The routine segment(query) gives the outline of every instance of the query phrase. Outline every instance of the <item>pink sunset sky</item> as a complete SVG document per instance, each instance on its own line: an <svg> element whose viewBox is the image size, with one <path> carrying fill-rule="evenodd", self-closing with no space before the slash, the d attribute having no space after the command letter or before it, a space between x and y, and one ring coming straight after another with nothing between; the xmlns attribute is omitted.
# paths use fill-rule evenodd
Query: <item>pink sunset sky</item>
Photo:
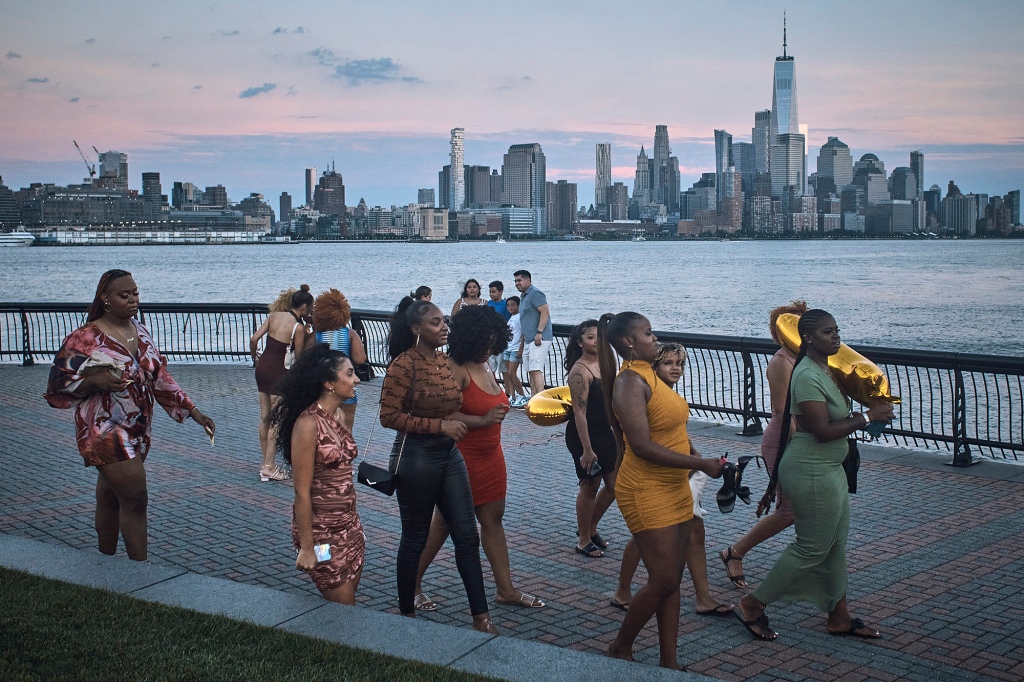
<svg viewBox="0 0 1024 682"><path fill-rule="evenodd" d="M773 61L782 51L782 11L787 11L789 52L796 58L800 120L809 126L809 169L813 172L818 148L832 134L849 144L855 159L870 151L890 169L907 164L910 150L925 151L925 186L956 181L962 190L998 194L1024 186L1024 48L1024 2L1017 0L975 2L866 0L852 3L793 1L516 2L507 4L459 2L122 2L3 2L0 43L0 177L15 190L32 182L79 183L86 170L72 143L129 153L130 185L138 189L142 171L160 171L165 194L174 180L225 185L234 201L258 191L275 207L283 190L302 203L304 167L323 169L333 159L346 181L348 203L401 204L416 201L416 188L437 186L437 171L447 162L449 129L466 128L466 163L498 167L510 143L541 142L547 157L548 179L578 182L580 204L593 201L594 143L612 142L614 178L630 186L640 144L651 146L655 124L668 124L674 153L679 156L684 189L713 167L713 129L724 128L738 141L749 141L755 110L770 108Z"/></svg>

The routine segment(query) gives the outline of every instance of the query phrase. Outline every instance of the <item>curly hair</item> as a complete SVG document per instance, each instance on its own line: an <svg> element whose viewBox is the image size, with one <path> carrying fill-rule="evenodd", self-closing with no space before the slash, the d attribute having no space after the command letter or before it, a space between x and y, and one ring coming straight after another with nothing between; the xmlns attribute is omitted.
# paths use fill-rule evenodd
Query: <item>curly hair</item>
<svg viewBox="0 0 1024 682"><path fill-rule="evenodd" d="M351 306L342 292L334 288L330 289L321 293L315 300L313 315L313 323L315 331L322 332L337 330L348 325L351 315Z"/></svg>
<svg viewBox="0 0 1024 682"><path fill-rule="evenodd" d="M511 334L505 318L489 306L469 306L462 309L451 319L448 341L448 354L459 366L470 362L482 362L491 356L500 354L507 349Z"/></svg>
<svg viewBox="0 0 1024 682"><path fill-rule="evenodd" d="M685 365L688 357L687 351L682 344L673 342L667 342L659 345L659 350L653 365L655 366L659 364L669 356L675 354L679 356L682 363Z"/></svg>
<svg viewBox="0 0 1024 682"><path fill-rule="evenodd" d="M293 295L299 290L295 288L282 289L278 296L273 302L269 304L269 308L270 312L288 312L291 308L291 303Z"/></svg>
<svg viewBox="0 0 1024 682"><path fill-rule="evenodd" d="M286 374L280 386L281 396L269 416L269 423L278 429L275 442L277 450L283 453L284 459L291 464L291 443L294 426L299 416L325 393L323 383L334 381L346 362L350 362L349 357L342 352L330 349L326 344L317 344L303 351Z"/></svg>
<svg viewBox="0 0 1024 682"><path fill-rule="evenodd" d="M102 274L97 286L96 292L87 313L87 322L92 322L104 315L104 304L100 296L108 290L112 282L122 277L131 276L130 272L119 269L113 269L107 271Z"/></svg>
<svg viewBox="0 0 1024 682"><path fill-rule="evenodd" d="M582 338L588 329L597 327L599 322L595 319L587 319L580 323L574 327L567 342L563 366L566 372L570 371L574 364L583 356L582 343Z"/></svg>
<svg viewBox="0 0 1024 682"><path fill-rule="evenodd" d="M771 337L777 344L782 345L781 339L779 338L777 328L777 319L783 314L789 313L801 316L808 311L808 306L806 302L802 300L794 300L788 305L777 307L770 312L769 329Z"/></svg>

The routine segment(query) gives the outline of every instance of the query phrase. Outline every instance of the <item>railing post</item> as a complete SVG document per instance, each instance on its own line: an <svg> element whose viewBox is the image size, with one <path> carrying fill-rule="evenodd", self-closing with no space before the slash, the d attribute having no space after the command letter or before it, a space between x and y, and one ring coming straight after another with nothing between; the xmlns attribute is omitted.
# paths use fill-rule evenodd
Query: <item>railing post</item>
<svg viewBox="0 0 1024 682"><path fill-rule="evenodd" d="M250 337L256 334L257 326L257 313L254 309L251 313L251 332ZM256 365L256 360L252 360L252 366L255 367Z"/></svg>
<svg viewBox="0 0 1024 682"><path fill-rule="evenodd" d="M754 370L754 365L750 353L741 341L741 353L744 371L743 402L743 429L740 435L751 436L756 436L764 434L760 419L757 413L756 384L756 376Z"/></svg>
<svg viewBox="0 0 1024 682"><path fill-rule="evenodd" d="M22 325L23 339L23 366L32 366L35 364L32 355L30 330L27 313L24 308L19 308Z"/></svg>
<svg viewBox="0 0 1024 682"><path fill-rule="evenodd" d="M966 394L963 374L957 361L954 365L954 393L953 418L953 459L950 463L951 466L966 467L976 463L973 459L967 442L966 415Z"/></svg>

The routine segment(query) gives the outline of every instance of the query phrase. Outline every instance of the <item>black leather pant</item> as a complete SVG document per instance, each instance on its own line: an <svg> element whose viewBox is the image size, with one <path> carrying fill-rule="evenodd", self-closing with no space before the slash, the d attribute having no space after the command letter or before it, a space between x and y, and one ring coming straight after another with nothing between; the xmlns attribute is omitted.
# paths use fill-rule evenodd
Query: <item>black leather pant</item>
<svg viewBox="0 0 1024 682"><path fill-rule="evenodd" d="M455 548L456 564L468 596L471 612L475 616L488 612L480 556L480 544L468 472L462 456L452 439L438 434L400 434L392 455L391 468L394 472L396 463L398 480L396 491L401 515L402 531L397 560L397 582L400 611L405 614L414 613L415 584L419 562L427 541L433 512L436 505L448 526ZM398 451L403 436L405 441L399 462Z"/></svg>

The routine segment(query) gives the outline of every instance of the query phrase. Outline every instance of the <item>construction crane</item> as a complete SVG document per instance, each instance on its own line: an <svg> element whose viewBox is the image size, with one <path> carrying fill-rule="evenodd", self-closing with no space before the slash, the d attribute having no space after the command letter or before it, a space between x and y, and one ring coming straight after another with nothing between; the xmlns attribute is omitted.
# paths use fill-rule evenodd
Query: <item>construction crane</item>
<svg viewBox="0 0 1024 682"><path fill-rule="evenodd" d="M89 174L90 180L94 179L96 175L96 164L90 164L88 160L78 144L77 141L73 140L74 145L79 154L86 166Z"/></svg>

